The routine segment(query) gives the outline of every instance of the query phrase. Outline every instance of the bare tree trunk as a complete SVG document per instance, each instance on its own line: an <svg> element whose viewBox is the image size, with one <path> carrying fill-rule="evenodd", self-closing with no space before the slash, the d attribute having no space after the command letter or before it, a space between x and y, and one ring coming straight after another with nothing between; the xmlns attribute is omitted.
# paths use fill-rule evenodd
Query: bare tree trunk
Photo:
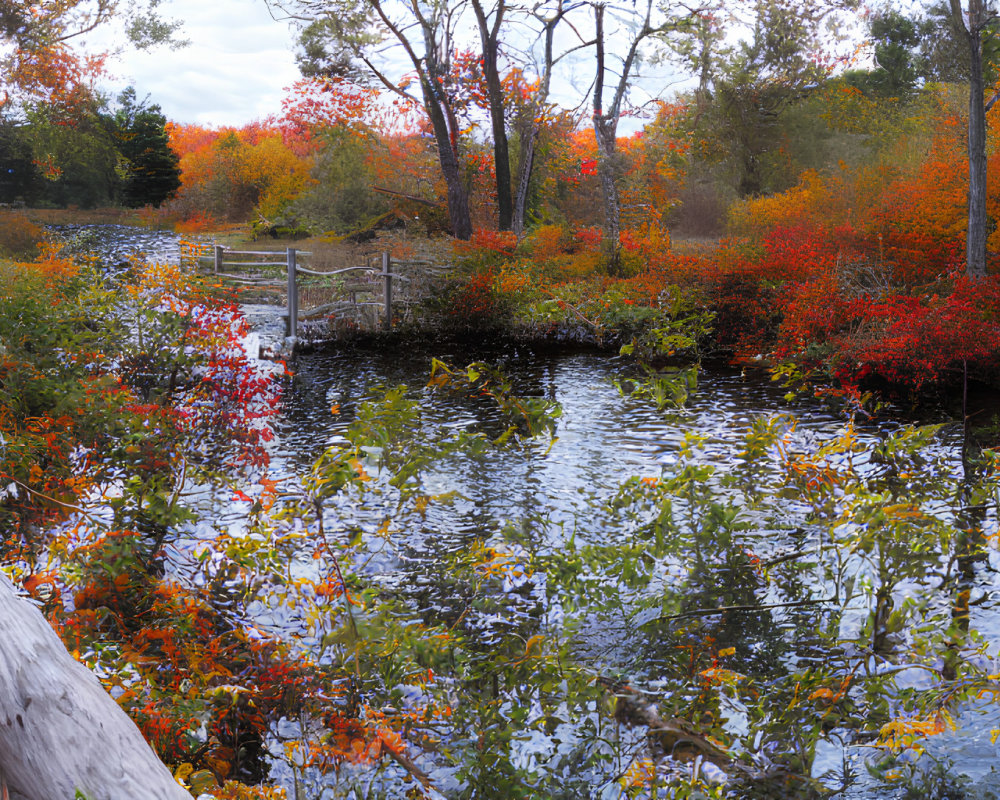
<svg viewBox="0 0 1000 800"><path fill-rule="evenodd" d="M974 277L986 276L986 249L987 227L986 187L987 174L984 81L982 59L982 34L991 16L983 0L970 0L967 15L963 9L960 0L949 0L950 21L957 35L966 40L970 57L968 154L969 174L967 249L967 275Z"/></svg>
<svg viewBox="0 0 1000 800"><path fill-rule="evenodd" d="M621 84L613 99L610 111L605 112L603 102L605 76L605 40L604 19L605 7L603 3L594 5L595 19L596 76L593 93L593 120L597 149L597 169L604 202L605 221L604 228L604 241L610 252L609 270L613 273L617 272L619 263L620 235L621 220L620 215L620 204L616 179L616 135L618 118L625 87ZM626 68L622 74L627 75L630 68Z"/></svg>
<svg viewBox="0 0 1000 800"><path fill-rule="evenodd" d="M467 192L461 178L461 173L452 129L449 125L446 114L439 101L433 88L425 80L424 93L426 110L431 120L437 146L439 161L446 186L449 215L452 229L452 235L459 239L466 240L470 239L473 232Z"/></svg>
<svg viewBox="0 0 1000 800"><path fill-rule="evenodd" d="M0 774L13 798L25 800L72 800L77 792L91 800L191 800L190 794L178 784L153 752L134 723L102 687L96 677L67 652L64 645L38 609L18 595L10 581L0 573Z"/></svg>
<svg viewBox="0 0 1000 800"><path fill-rule="evenodd" d="M554 33L565 12L560 1L557 13L544 21L544 52L541 73L541 82L533 101L533 116L521 143L521 159L519 167L518 182L513 205L512 230L520 237L524 232L527 203L534 166L535 151L543 123L541 118L545 111L549 93L552 69L555 62L554 53Z"/></svg>
<svg viewBox="0 0 1000 800"><path fill-rule="evenodd" d="M511 189L511 172L508 140L506 132L505 105L498 64L499 36L506 7L503 1L497 3L492 28L479 0L472 0L481 39L484 74L486 81L492 128L498 216L498 229L504 231L512 229L513 207Z"/></svg>
<svg viewBox="0 0 1000 800"><path fill-rule="evenodd" d="M617 183L617 170L616 125L595 115L594 120L595 133L597 144L597 169L603 197L605 215L604 238L615 251L620 244L621 218L620 200Z"/></svg>
<svg viewBox="0 0 1000 800"><path fill-rule="evenodd" d="M526 133L521 147L522 153L518 177L517 189L514 197L512 221L512 229L519 238L523 235L525 228L525 221L530 183L534 166L534 152L539 132L537 124L533 121Z"/></svg>
<svg viewBox="0 0 1000 800"><path fill-rule="evenodd" d="M967 251L967 275L974 277L984 277L986 272L987 207L986 202L987 163L986 148L986 132L981 32L977 29L970 33L970 52L971 58L968 147L969 176Z"/></svg>

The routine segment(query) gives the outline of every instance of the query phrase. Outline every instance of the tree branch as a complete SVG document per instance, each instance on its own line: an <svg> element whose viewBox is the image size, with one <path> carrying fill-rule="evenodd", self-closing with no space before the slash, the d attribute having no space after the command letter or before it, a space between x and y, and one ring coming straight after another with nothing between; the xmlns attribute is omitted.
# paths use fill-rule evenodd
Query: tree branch
<svg viewBox="0 0 1000 800"><path fill-rule="evenodd" d="M757 605L736 605L724 606L708 609L700 609L669 615L662 615L643 623L638 627L644 627L654 623L692 617L699 617L731 612L752 612L785 608L791 608L811 606L837 602L838 598L834 596L829 598L812 599L771 604Z"/></svg>

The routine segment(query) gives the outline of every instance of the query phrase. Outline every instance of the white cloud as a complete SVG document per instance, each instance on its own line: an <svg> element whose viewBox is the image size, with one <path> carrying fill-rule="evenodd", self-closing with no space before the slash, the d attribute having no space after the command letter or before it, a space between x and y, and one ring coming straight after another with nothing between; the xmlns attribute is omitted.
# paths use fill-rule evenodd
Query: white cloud
<svg viewBox="0 0 1000 800"><path fill-rule="evenodd" d="M108 66L114 78L103 85L110 95L131 84L141 99L148 94L151 102L159 104L167 117L176 122L216 126L239 125L280 112L285 90L300 77L294 59L295 35L286 22L272 19L264 0L163 0L159 8L163 15L184 21L180 35L190 40L190 46L176 50L160 48L148 53L127 50ZM566 107L577 107L594 76L593 54L588 50L569 60L553 83L554 99ZM673 94L677 78L669 68L659 68L637 84L633 98L638 104L651 97ZM90 43L94 49L110 49L120 44L107 29ZM637 119L623 119L619 132L626 135L642 125ZM611 40L609 53L613 55L618 40ZM398 72L405 72L409 66L401 61ZM585 119L589 109L585 102L581 108Z"/></svg>
<svg viewBox="0 0 1000 800"><path fill-rule="evenodd" d="M190 41L190 46L174 50L160 47L150 52L126 51L108 66L113 79L103 82L104 89L112 94L132 84L140 97L150 96L150 102L159 104L168 118L176 122L209 125L238 125L280 112L284 90L299 78L293 55L294 35L286 23L273 20L262 0L171 0L160 5L163 15L184 21L180 35ZM110 32L106 31L90 42L91 48L111 49L117 43Z"/></svg>

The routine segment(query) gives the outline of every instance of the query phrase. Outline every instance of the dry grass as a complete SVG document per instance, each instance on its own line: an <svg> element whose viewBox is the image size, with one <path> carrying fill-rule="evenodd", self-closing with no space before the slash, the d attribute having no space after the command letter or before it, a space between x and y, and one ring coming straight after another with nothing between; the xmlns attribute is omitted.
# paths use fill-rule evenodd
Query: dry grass
<svg viewBox="0 0 1000 800"><path fill-rule="evenodd" d="M704 237L676 234L672 234L671 239L671 249L679 255L696 256L709 256L717 250L719 243L719 237Z"/></svg>
<svg viewBox="0 0 1000 800"><path fill-rule="evenodd" d="M91 209L82 209L70 207L65 209L26 209L26 213L31 221L40 225L103 224L141 225L137 210L112 207Z"/></svg>
<svg viewBox="0 0 1000 800"><path fill-rule="evenodd" d="M15 258L28 258L33 256L37 250L36 246L44 237L45 233L43 229L29 219L25 212L0 210L0 256Z"/></svg>

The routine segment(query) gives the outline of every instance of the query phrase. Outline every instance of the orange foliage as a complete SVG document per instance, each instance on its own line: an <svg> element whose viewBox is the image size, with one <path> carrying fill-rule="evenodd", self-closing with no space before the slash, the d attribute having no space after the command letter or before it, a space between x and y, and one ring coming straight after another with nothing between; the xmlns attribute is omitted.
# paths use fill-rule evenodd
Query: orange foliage
<svg viewBox="0 0 1000 800"><path fill-rule="evenodd" d="M33 262L17 265L26 272L33 272L45 276L51 289L61 282L76 275L80 269L72 259L61 255L62 245L51 243L42 243L40 247L41 252L38 258Z"/></svg>
<svg viewBox="0 0 1000 800"><path fill-rule="evenodd" d="M175 229L178 233L187 234L203 233L217 229L220 223L209 213L194 212L193 214L175 224Z"/></svg>
<svg viewBox="0 0 1000 800"><path fill-rule="evenodd" d="M254 210L267 217L278 215L286 204L309 184L310 161L296 152L280 127L267 122L252 122L238 129L229 127L214 130L191 125L169 125L170 146L179 154L182 186L170 207L188 221L182 232L198 232L213 219L245 220Z"/></svg>
<svg viewBox="0 0 1000 800"><path fill-rule="evenodd" d="M209 146L218 138L218 131L193 124L180 124L172 122L166 122L165 129L168 135L171 149L181 157Z"/></svg>
<svg viewBox="0 0 1000 800"><path fill-rule="evenodd" d="M7 72L1 82L19 87L29 100L42 103L51 108L55 119L64 124L72 124L81 113L92 108L94 104L96 82L104 75L105 54L82 56L61 43L29 50L16 50L11 57ZM0 102L1 109L8 98Z"/></svg>

